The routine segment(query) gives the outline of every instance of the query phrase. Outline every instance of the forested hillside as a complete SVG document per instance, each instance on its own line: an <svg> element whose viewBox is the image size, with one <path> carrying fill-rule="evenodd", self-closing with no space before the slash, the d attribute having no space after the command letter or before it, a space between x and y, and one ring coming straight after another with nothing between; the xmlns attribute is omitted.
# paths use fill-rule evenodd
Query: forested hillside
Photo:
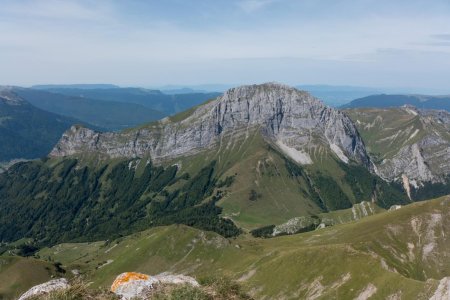
<svg viewBox="0 0 450 300"><path fill-rule="evenodd" d="M51 244L68 241L91 241L116 237L134 232L153 226L180 223L207 230L213 230L225 236L237 235L239 231L232 222L219 217L221 209L214 204L222 197L221 190L213 191L224 184L216 180L215 161L208 164L196 174L191 175L187 173L177 174L177 166L159 167L145 160L132 160L94 167L79 165L76 159L68 159L60 162L42 160L16 164L0 177L0 197L1 201L0 222L0 235L3 241L12 241L25 237L31 237L41 244Z"/></svg>

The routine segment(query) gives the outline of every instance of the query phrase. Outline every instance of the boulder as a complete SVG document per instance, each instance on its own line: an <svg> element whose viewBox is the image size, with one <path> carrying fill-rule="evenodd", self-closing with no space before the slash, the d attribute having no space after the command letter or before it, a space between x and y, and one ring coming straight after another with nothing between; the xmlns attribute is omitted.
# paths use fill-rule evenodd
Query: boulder
<svg viewBox="0 0 450 300"><path fill-rule="evenodd" d="M392 205L389 209L388 211L394 211L399 209L403 207L400 205Z"/></svg>
<svg viewBox="0 0 450 300"><path fill-rule="evenodd" d="M136 298L141 299L145 299L148 294L159 284L188 284L194 286L199 286L198 282L194 278L183 275L161 274L153 276L134 272L126 272L118 275L111 287L111 291L119 296L123 299L131 299Z"/></svg>
<svg viewBox="0 0 450 300"><path fill-rule="evenodd" d="M42 295L44 295L57 290L68 289L70 286L66 278L61 278L59 279L55 279L39 285L37 285L33 287L23 294L22 294L18 300L23 300Z"/></svg>

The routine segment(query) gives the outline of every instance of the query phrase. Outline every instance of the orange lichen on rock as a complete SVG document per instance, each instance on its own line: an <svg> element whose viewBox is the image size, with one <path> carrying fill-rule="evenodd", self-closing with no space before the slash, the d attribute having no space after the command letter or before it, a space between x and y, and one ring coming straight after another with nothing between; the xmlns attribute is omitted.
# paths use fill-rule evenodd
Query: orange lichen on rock
<svg viewBox="0 0 450 300"><path fill-rule="evenodd" d="M126 272L121 274L116 278L111 287L111 291L114 292L116 291L118 287L124 284L132 281L143 280L147 280L151 277L150 276L145 274L134 272Z"/></svg>

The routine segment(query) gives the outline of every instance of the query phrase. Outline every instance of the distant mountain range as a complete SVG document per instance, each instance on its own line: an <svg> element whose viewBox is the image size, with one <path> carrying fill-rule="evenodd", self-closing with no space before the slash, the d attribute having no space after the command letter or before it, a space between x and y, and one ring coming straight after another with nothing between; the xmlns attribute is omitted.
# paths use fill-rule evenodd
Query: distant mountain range
<svg viewBox="0 0 450 300"><path fill-rule="evenodd" d="M376 108L399 107L405 105L411 105L417 108L422 109L434 109L450 111L450 95L439 96L421 95L403 95L399 94L395 95L379 94L356 99L347 104L343 105L342 104L342 108L356 108L369 107Z"/></svg>
<svg viewBox="0 0 450 300"><path fill-rule="evenodd" d="M114 131L136 126L163 118L185 110L218 96L220 93L191 93L167 95L158 90L152 90L140 88L122 88L112 85L105 84L101 85L80 85L43 85L30 88L12 87L14 93L33 105L47 111L77 119L105 130Z"/></svg>
<svg viewBox="0 0 450 300"><path fill-rule="evenodd" d="M86 89L84 90L91 89L102 89L119 88L119 86L111 84L49 84L47 85L35 85L30 88L33 89L43 90L56 89L67 88L72 89Z"/></svg>
<svg viewBox="0 0 450 300"><path fill-rule="evenodd" d="M326 104L334 107L338 107L351 101L355 99L382 92L379 89L363 87L351 86L344 86L322 85L298 85L297 88L304 90L310 93L314 96L322 100Z"/></svg>
<svg viewBox="0 0 450 300"><path fill-rule="evenodd" d="M52 87L45 90L57 94L75 97L108 101L126 103L137 104L159 112L164 116L171 115L180 112L214 98L221 94L216 92L206 93L194 93L190 92L185 94L181 93L171 94L172 95L165 94L159 90L153 90L149 89L128 87L120 88L115 87L109 88L93 88L85 89L70 87Z"/></svg>
<svg viewBox="0 0 450 300"><path fill-rule="evenodd" d="M119 130L163 118L167 114L139 104L114 101L102 100L89 97L69 95L42 90L19 88L14 88L15 93L36 107L54 113L78 119L96 126L105 130ZM80 95L86 90L76 89ZM100 91L97 89L88 91ZM101 89L106 91L109 89Z"/></svg>

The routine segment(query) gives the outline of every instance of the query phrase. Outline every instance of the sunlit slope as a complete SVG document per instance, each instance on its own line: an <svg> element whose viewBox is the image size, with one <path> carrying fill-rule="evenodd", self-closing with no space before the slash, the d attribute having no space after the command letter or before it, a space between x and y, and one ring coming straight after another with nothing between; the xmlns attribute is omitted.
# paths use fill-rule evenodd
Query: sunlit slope
<svg viewBox="0 0 450 300"><path fill-rule="evenodd" d="M384 212L350 223L301 234L268 239L256 239L245 236L232 240L225 239L213 233L203 232L183 226L160 227L107 243L77 244L65 244L42 250L39 255L61 261L67 269L75 268L80 269L91 278L95 286L108 286L116 275L124 271L138 271L153 274L165 271L190 274L199 277L208 276L227 275L241 281L256 298L274 298L295 299L308 297L318 299L351 299L362 295L372 295L374 300L396 295L404 299L428 299L435 291L441 278L450 275L450 257L448 252L450 241L446 233L450 228L450 198L444 197L439 199L409 205L395 211Z"/></svg>

